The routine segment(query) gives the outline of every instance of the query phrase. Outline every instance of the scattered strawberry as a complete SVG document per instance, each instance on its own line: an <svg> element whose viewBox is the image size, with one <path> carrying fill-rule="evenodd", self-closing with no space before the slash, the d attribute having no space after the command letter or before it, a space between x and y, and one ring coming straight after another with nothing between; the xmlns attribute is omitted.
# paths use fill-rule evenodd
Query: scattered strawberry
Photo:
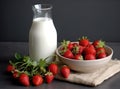
<svg viewBox="0 0 120 89"><path fill-rule="evenodd" d="M26 86L30 86L29 76L27 74L23 73L22 74L21 73L19 77L19 81L22 85Z"/></svg>
<svg viewBox="0 0 120 89"><path fill-rule="evenodd" d="M54 76L52 72L47 72L45 75L45 79L48 84L52 82L54 78Z"/></svg>
<svg viewBox="0 0 120 89"><path fill-rule="evenodd" d="M54 74L52 75L56 75L58 72L58 68L57 64L53 63L52 62L49 66L48 64L48 70Z"/></svg>
<svg viewBox="0 0 120 89"><path fill-rule="evenodd" d="M61 75L65 78L68 78L70 74L70 70L68 66L64 65L64 67L63 65L60 71Z"/></svg>
<svg viewBox="0 0 120 89"><path fill-rule="evenodd" d="M50 71L47 69L49 64L48 64L46 59L48 58L42 59L41 59L38 61L37 62L33 60L28 56L21 56L20 54L16 53L14 59L10 60L9 59L9 64L6 69L7 72L11 72L12 74L12 76L14 80L14 81L18 82L17 81L22 85L25 86L30 86L31 84L31 83L35 86L41 85L44 81L42 77L43 76L45 76L46 72ZM53 66L54 72L54 74L57 74L58 70L57 63L56 66ZM52 63L51 64L52 66Z"/></svg>
<svg viewBox="0 0 120 89"><path fill-rule="evenodd" d="M12 72L15 68L13 65L9 64L8 65L6 71L8 72Z"/></svg>
<svg viewBox="0 0 120 89"><path fill-rule="evenodd" d="M16 71L14 71L13 74L13 78L16 79L19 77L19 73Z"/></svg>
<svg viewBox="0 0 120 89"><path fill-rule="evenodd" d="M90 42L89 41L87 37L83 36L80 40L79 38L79 45L85 46L85 47L89 45Z"/></svg>
<svg viewBox="0 0 120 89"><path fill-rule="evenodd" d="M91 54L87 54L86 56L85 54L85 60L95 60L96 59L95 55Z"/></svg>
<svg viewBox="0 0 120 89"><path fill-rule="evenodd" d="M41 75L37 74L38 75L34 75L32 78L32 82L34 86L38 86L42 84L43 83L43 79Z"/></svg>

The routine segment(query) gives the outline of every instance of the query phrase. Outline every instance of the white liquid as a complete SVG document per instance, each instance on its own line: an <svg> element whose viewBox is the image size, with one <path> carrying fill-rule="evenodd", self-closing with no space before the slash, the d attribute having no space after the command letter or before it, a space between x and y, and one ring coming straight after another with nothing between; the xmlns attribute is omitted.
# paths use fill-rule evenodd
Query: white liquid
<svg viewBox="0 0 120 89"><path fill-rule="evenodd" d="M53 20L50 18L37 18L33 20L33 22L29 35L29 54L31 58L37 61L38 61L42 58L46 58L53 55L54 54L57 47L57 33L53 23ZM52 60L50 57L48 61L52 61Z"/></svg>

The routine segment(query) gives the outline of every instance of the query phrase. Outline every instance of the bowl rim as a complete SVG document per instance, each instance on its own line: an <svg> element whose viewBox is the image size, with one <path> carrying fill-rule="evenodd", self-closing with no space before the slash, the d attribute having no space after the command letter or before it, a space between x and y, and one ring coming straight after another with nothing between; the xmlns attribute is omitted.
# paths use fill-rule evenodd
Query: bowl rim
<svg viewBox="0 0 120 89"><path fill-rule="evenodd" d="M58 50L60 49L61 45L56 49L56 54L62 58L66 59L70 61L72 61L76 62L74 61L79 62L95 62L105 60L107 60L105 59L113 55L113 50L110 46L106 45L104 46L111 50L111 53L106 57L101 59L91 60L76 60L64 57L65 56L60 55L59 51Z"/></svg>

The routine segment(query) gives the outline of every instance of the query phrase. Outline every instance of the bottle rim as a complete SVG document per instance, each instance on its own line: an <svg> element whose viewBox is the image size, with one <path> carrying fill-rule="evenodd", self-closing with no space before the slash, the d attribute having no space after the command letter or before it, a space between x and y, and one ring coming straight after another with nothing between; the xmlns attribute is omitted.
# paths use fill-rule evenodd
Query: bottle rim
<svg viewBox="0 0 120 89"><path fill-rule="evenodd" d="M35 9L42 10L48 10L52 9L52 5L50 4L36 4L31 7L34 7Z"/></svg>

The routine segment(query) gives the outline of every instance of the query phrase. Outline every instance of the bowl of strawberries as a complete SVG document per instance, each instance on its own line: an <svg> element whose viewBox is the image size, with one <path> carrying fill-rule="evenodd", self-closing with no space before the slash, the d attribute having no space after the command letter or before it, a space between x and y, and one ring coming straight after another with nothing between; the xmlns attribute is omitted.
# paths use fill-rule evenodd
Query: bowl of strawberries
<svg viewBox="0 0 120 89"><path fill-rule="evenodd" d="M113 50L110 46L106 45L104 41L100 40L96 40L92 42L90 42L90 41L87 37L83 36L84 37L81 37L78 41L74 42L63 40L64 41L60 43L62 44L56 49L56 53L60 61L61 61L65 64L69 66L71 70L79 72L93 72L98 70L106 65L111 59L113 54Z"/></svg>

